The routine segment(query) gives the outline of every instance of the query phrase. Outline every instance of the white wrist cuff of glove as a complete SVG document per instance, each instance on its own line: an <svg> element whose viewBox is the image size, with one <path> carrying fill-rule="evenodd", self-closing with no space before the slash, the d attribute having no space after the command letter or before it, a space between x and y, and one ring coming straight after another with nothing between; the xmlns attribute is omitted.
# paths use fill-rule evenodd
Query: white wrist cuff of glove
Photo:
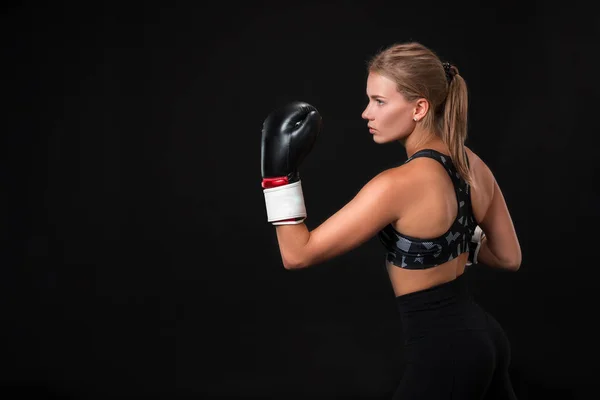
<svg viewBox="0 0 600 400"><path fill-rule="evenodd" d="M293 183L271 188L263 189L268 221L274 225L297 224L302 223L307 216L301 183L301 180ZM291 221L288 219L298 219Z"/></svg>
<svg viewBox="0 0 600 400"><path fill-rule="evenodd" d="M481 246L482 241L485 235L482 230L479 226L476 226L474 233L472 237L471 242L472 244L476 243L476 248L472 251L474 252L472 264L477 264L478 262L478 256Z"/></svg>

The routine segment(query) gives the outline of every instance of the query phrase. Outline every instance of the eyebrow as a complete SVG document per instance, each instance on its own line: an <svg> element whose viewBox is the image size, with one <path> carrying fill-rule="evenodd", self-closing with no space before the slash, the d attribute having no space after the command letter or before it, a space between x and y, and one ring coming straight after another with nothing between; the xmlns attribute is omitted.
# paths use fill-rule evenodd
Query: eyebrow
<svg viewBox="0 0 600 400"><path fill-rule="evenodd" d="M370 95L370 96L367 94L368 97L374 99L378 98L385 99L385 97L380 95Z"/></svg>

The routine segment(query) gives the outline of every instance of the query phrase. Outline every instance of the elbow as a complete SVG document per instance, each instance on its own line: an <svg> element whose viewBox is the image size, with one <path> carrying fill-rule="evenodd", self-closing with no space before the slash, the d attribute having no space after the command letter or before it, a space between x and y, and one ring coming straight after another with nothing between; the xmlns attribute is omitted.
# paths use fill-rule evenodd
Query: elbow
<svg viewBox="0 0 600 400"><path fill-rule="evenodd" d="M504 267L506 269L510 271L514 271L515 272L519 270L521 265L522 259L521 253L519 250L516 255L512 258L508 260L506 260Z"/></svg>
<svg viewBox="0 0 600 400"><path fill-rule="evenodd" d="M294 270L303 269L314 265L318 262L314 259L295 257L297 258L287 257L282 257L283 266L287 270Z"/></svg>
<svg viewBox="0 0 600 400"><path fill-rule="evenodd" d="M305 267L305 265L299 258L295 258L287 256L282 255L282 261L283 265L286 270L293 270L300 269Z"/></svg>
<svg viewBox="0 0 600 400"><path fill-rule="evenodd" d="M298 269L299 267L299 265L295 263L292 263L288 261L283 260L283 265L286 270L291 270Z"/></svg>
<svg viewBox="0 0 600 400"><path fill-rule="evenodd" d="M508 263L504 266L507 270L516 272L517 271L520 269L521 264L521 260L519 259L517 260L515 260Z"/></svg>

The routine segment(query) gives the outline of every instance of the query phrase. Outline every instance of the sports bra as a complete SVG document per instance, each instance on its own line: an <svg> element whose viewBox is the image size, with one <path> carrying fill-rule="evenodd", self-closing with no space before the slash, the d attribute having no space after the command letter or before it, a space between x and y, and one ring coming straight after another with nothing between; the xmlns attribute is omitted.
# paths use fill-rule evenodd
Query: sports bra
<svg viewBox="0 0 600 400"><path fill-rule="evenodd" d="M470 195L470 186L458 173L450 157L432 149L427 149L416 152L403 163L405 164L416 158L423 157L433 158L442 164L449 175L452 181L457 199L458 211L456 218L450 228L441 236L431 239L423 239L408 236L398 232L391 223L378 232L378 236L387 251L386 260L396 266L406 269L428 269L447 262L457 257L461 254L469 251L470 240L477 224L473 214Z"/></svg>

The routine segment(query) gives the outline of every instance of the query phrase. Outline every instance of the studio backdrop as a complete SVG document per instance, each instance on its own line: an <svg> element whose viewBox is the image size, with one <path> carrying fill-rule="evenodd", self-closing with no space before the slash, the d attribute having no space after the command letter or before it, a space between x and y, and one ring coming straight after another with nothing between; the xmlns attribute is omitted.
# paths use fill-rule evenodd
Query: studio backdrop
<svg viewBox="0 0 600 400"><path fill-rule="evenodd" d="M290 271L283 267L273 226L267 222L260 172L260 142L263 119L275 108L296 99L315 105L323 117L323 131L300 169L308 216L305 224L313 230L348 202L373 175L407 160L401 144L376 145L360 115L366 105L366 63L377 51L396 42L419 41L458 67L469 88L469 130L466 144L487 163L502 188L522 247L523 261L517 274L478 266L468 269L468 283L476 300L502 323L512 346L511 378L519 399L587 399L594 378L596 341L596 247L599 226L597 94L600 88L594 55L600 26L590 10L579 8L564 10L544 5L410 4L398 1L391 3L268 2L194 5L190 3L65 5L7 5L2 13L5 115L2 167L3 246L0 285L2 325L0 397L49 399L178 398L389 398L402 375L402 328L385 268L383 249L376 237L344 255L307 269Z"/></svg>

